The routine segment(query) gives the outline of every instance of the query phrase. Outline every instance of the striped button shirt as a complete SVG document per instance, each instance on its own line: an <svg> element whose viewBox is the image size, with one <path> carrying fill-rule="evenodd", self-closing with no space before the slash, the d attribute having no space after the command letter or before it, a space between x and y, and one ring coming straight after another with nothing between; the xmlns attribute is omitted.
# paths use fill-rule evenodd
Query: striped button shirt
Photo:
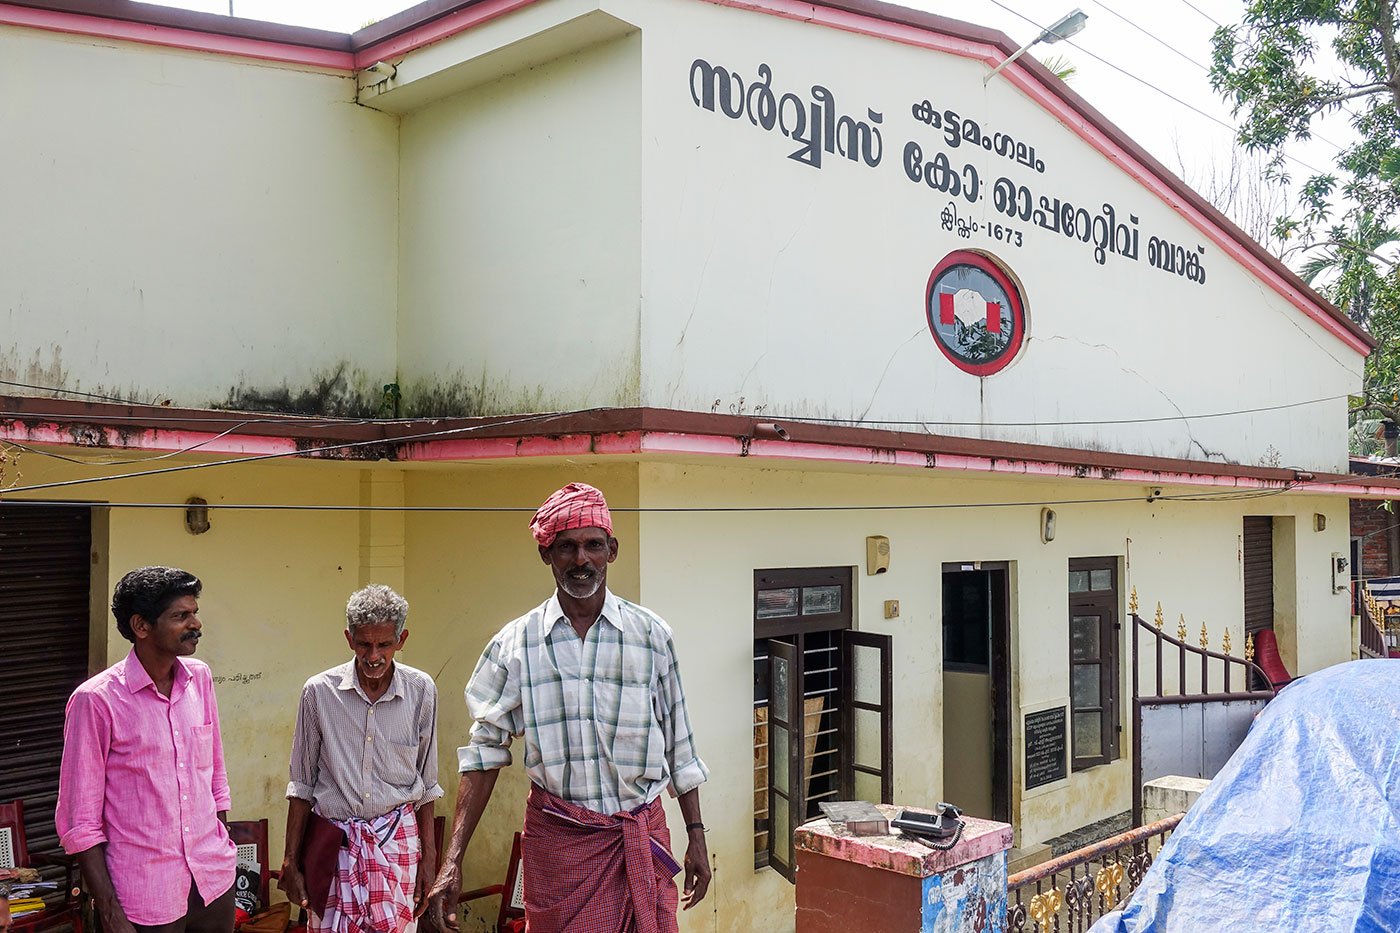
<svg viewBox="0 0 1400 933"><path fill-rule="evenodd" d="M475 721L468 745L458 749L460 771L487 770L510 764L512 737L525 736L524 765L531 781L548 791L591 810L609 814L647 804L669 786L679 796L705 782L709 771L697 755L669 626L649 611L606 592L601 615L582 640L565 616L556 593L541 606L505 626L487 646L466 689L467 708Z"/></svg>
<svg viewBox="0 0 1400 933"><path fill-rule="evenodd" d="M436 687L430 675L396 661L389 688L379 699L371 703L359 682L351 661L309 678L303 687L293 741L287 797L312 801L320 815L336 820L373 819L407 802L419 807L444 795L437 776Z"/></svg>

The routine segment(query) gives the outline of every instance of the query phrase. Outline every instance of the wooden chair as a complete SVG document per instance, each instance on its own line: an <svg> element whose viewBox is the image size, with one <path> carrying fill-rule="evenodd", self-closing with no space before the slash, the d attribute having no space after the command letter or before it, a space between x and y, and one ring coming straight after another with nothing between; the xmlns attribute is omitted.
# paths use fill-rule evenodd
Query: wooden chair
<svg viewBox="0 0 1400 933"><path fill-rule="evenodd" d="M51 855L29 852L24 825L24 812L23 801L18 799L7 803L0 803L0 867L25 867L58 866L64 869L64 884L59 893L63 899L46 898L47 906L41 911L13 919L13 933L39 933L71 926L75 933L84 933L85 903L81 889L76 883L76 860L66 855Z"/></svg>
<svg viewBox="0 0 1400 933"><path fill-rule="evenodd" d="M260 866L260 887L258 893L259 904L263 910L269 906L270 882L273 873L268 863L269 857L268 819L252 820L228 821L227 828L230 837L237 847L237 856L239 861L253 862Z"/></svg>
<svg viewBox="0 0 1400 933"><path fill-rule="evenodd" d="M525 926L523 871L521 856L521 834L517 832L514 837L504 883L464 892L459 899L459 904L491 896L500 896L500 902L495 933L523 933Z"/></svg>

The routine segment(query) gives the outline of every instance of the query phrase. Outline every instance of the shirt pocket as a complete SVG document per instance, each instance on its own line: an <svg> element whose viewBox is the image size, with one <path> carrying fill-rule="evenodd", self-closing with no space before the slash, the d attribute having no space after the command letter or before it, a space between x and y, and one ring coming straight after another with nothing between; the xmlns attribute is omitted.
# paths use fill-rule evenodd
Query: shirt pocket
<svg viewBox="0 0 1400 933"><path fill-rule="evenodd" d="M663 775L664 758L662 733L653 712L651 685L645 682L610 682L594 681L594 719L601 745L624 781L659 780Z"/></svg>
<svg viewBox="0 0 1400 933"><path fill-rule="evenodd" d="M214 725L211 723L194 725L189 728L192 746L192 755L196 769L202 772L212 771L213 765L213 751Z"/></svg>
<svg viewBox="0 0 1400 933"><path fill-rule="evenodd" d="M384 782L392 786L405 789L413 787L419 778L418 756L419 752L418 745L404 745L388 740L378 743L381 751L381 777Z"/></svg>

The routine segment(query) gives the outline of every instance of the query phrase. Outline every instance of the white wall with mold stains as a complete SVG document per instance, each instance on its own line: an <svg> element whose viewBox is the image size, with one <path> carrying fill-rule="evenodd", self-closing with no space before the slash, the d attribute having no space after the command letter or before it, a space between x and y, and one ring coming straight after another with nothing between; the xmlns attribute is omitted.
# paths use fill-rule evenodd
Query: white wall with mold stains
<svg viewBox="0 0 1400 933"><path fill-rule="evenodd" d="M638 405L638 344L640 337L640 41L634 33L461 92L404 116L402 138L400 365L410 405L444 387L466 398L467 413L500 413Z"/></svg>
<svg viewBox="0 0 1400 933"><path fill-rule="evenodd" d="M0 26L0 57L6 62L7 92L0 101L0 120L8 142L0 151L0 253L7 259L0 269L0 379L191 405L225 402L241 389L268 392L287 385L294 393L340 368L347 378L346 393L362 387L374 397L395 372L397 119L354 104L355 84L349 76L215 55Z"/></svg>

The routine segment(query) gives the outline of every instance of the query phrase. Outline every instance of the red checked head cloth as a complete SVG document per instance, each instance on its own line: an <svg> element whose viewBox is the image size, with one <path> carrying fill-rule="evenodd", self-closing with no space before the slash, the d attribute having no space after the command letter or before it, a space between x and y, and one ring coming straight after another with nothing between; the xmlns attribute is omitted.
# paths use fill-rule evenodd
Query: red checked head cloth
<svg viewBox="0 0 1400 933"><path fill-rule="evenodd" d="M530 525L530 531L541 547L550 547L559 532L579 528L602 528L610 537L613 531L610 513L603 494L596 488L584 483L570 483L549 496L533 516Z"/></svg>

